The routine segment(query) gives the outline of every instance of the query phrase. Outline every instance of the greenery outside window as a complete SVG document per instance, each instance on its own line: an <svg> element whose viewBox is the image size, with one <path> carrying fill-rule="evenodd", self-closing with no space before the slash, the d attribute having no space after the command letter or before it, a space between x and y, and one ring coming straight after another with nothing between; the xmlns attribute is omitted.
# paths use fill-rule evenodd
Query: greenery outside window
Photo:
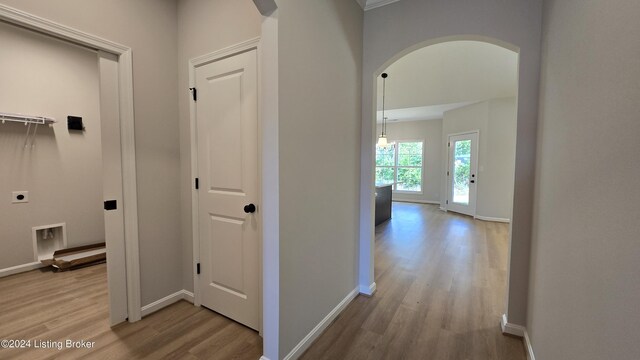
<svg viewBox="0 0 640 360"><path fill-rule="evenodd" d="M423 141L400 141L384 146L376 146L376 185L394 183L393 190L404 192L422 192L423 147Z"/></svg>

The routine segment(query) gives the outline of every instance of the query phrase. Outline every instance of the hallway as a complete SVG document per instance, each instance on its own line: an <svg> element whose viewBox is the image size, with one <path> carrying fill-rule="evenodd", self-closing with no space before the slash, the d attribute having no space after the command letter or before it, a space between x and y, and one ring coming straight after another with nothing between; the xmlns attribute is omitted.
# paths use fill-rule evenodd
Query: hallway
<svg viewBox="0 0 640 360"><path fill-rule="evenodd" d="M373 297L358 296L304 355L302 359L487 359L526 360L521 339L502 335L499 323L505 308L505 296L507 280L508 224L478 221L468 217L440 211L437 206L394 202L392 219L376 228L375 271L377 290Z"/></svg>

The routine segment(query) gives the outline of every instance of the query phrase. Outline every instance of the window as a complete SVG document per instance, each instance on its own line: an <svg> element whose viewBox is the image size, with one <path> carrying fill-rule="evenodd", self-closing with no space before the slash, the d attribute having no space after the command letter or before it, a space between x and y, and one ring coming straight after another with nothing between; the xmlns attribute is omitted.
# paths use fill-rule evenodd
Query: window
<svg viewBox="0 0 640 360"><path fill-rule="evenodd" d="M376 146L376 184L383 184L394 183L393 189L397 191L410 192L422 192L422 186L423 148L423 141L400 141L396 143L392 143L385 147Z"/></svg>

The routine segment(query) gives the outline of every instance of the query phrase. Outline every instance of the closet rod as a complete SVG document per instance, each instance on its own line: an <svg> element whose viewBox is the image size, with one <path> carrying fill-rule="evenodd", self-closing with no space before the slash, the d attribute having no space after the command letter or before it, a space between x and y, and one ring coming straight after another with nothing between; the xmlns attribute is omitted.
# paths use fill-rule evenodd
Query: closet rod
<svg viewBox="0 0 640 360"><path fill-rule="evenodd" d="M52 118L41 116L21 115L23 114L6 113L0 112L0 120L3 124L7 121L24 123L25 125L30 124L42 125L46 124L51 125L57 122Z"/></svg>

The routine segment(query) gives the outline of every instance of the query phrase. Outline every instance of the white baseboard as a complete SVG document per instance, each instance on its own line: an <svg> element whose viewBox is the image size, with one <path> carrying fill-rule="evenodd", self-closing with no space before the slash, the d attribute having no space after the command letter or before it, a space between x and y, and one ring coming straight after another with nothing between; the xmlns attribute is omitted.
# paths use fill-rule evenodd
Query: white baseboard
<svg viewBox="0 0 640 360"><path fill-rule="evenodd" d="M439 210L446 212L447 212L447 209L441 206L440 205Z"/></svg>
<svg viewBox="0 0 640 360"><path fill-rule="evenodd" d="M375 293L376 289L377 286L375 282L374 282L368 286L364 285L360 285L359 288L359 293L366 296L371 296Z"/></svg>
<svg viewBox="0 0 640 360"><path fill-rule="evenodd" d="M183 296L183 300L187 301L193 304L194 302L194 293L186 290L182 290Z"/></svg>
<svg viewBox="0 0 640 360"><path fill-rule="evenodd" d="M270 359L264 356L261 356L259 360L270 360Z"/></svg>
<svg viewBox="0 0 640 360"><path fill-rule="evenodd" d="M45 265L40 262L32 262L34 263L29 263L21 265L11 267L3 269L0 269L0 278L16 274L33 270L45 267Z"/></svg>
<svg viewBox="0 0 640 360"><path fill-rule="evenodd" d="M524 336L525 348L528 360L535 360L535 357L530 339L528 335L528 332L525 330Z"/></svg>
<svg viewBox="0 0 640 360"><path fill-rule="evenodd" d="M284 360L291 360L298 359L308 348L323 332L331 323L347 306L359 293L359 287L356 287L328 314L294 347L288 355L284 357Z"/></svg>
<svg viewBox="0 0 640 360"><path fill-rule="evenodd" d="M392 197L392 201L395 202L414 203L425 204L429 204L440 205L440 203L439 201L421 200L401 199L393 199Z"/></svg>
<svg viewBox="0 0 640 360"><path fill-rule="evenodd" d="M510 219L504 218L489 217L485 216L477 215L473 218L484 221L498 222L505 223L510 223Z"/></svg>
<svg viewBox="0 0 640 360"><path fill-rule="evenodd" d="M506 314L502 314L501 324L501 328L503 333L513 335L519 337L524 337L525 329L524 327L520 325L512 324L508 323Z"/></svg>
<svg viewBox="0 0 640 360"><path fill-rule="evenodd" d="M508 323L506 314L503 314L501 320L501 326L503 334L508 334L519 337L523 337L527 358L529 360L535 360L535 358L531 342L526 329L524 326L513 324Z"/></svg>
<svg viewBox="0 0 640 360"><path fill-rule="evenodd" d="M193 303L194 299L194 293L184 290L179 291L142 307L141 310L141 316L144 317L150 314L160 310L181 300L185 300Z"/></svg>

